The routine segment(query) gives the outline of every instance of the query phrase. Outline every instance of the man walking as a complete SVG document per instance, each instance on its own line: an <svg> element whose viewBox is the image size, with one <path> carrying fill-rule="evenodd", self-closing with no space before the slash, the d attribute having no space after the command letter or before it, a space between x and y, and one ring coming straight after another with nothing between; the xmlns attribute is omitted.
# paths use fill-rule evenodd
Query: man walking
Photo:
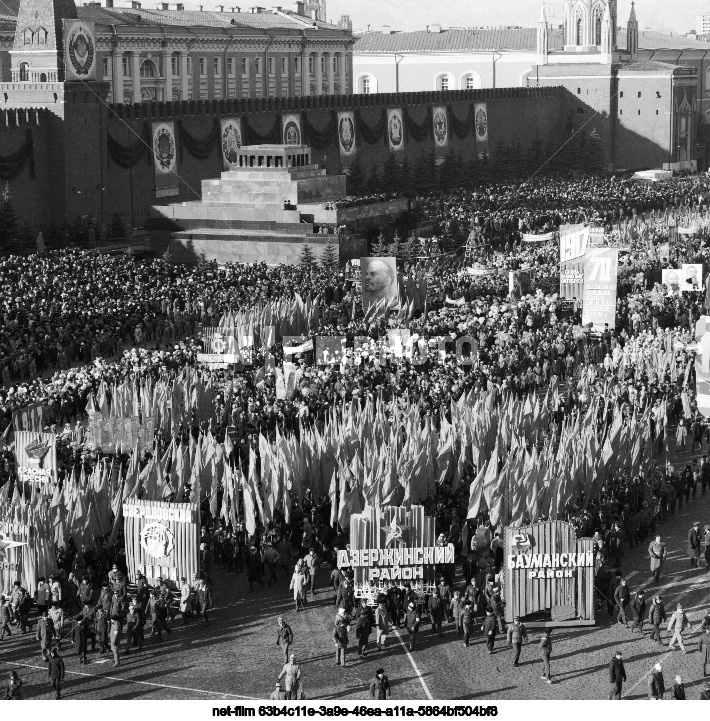
<svg viewBox="0 0 710 721"><path fill-rule="evenodd" d="M285 677L285 689L288 700L297 700L300 685L301 673L300 666L295 663L295 655L291 654L288 661L285 663L279 676L279 681Z"/></svg>
<svg viewBox="0 0 710 721"><path fill-rule="evenodd" d="M651 624L652 628L650 639L657 642L660 647L662 645L660 625L666 623L667 619L665 609L661 596L656 596L650 609L649 616L649 623Z"/></svg>
<svg viewBox="0 0 710 721"><path fill-rule="evenodd" d="M487 606L485 619L481 629L482 630L487 643L487 647L489 655L493 655L494 651L495 638L497 631L497 622L493 613L493 609L491 606Z"/></svg>
<svg viewBox="0 0 710 721"><path fill-rule="evenodd" d="M622 686L626 679L626 675L624 665L622 659L622 655L621 651L617 651L610 661L609 670L610 683L612 684L612 690L609 696L610 700L621 700L622 692Z"/></svg>
<svg viewBox="0 0 710 721"><path fill-rule="evenodd" d="M690 559L690 563L691 567L698 567L701 553L701 546L702 538L700 530L700 522L696 520L688 533L688 539L687 552Z"/></svg>
<svg viewBox="0 0 710 721"><path fill-rule="evenodd" d="M622 623L626 626L628 626L628 620L626 616L625 609L630 600L630 593L625 579L622 579L614 594L614 599L615 605L618 610L617 617L617 622Z"/></svg>
<svg viewBox="0 0 710 721"><path fill-rule="evenodd" d="M650 568L654 581L658 582L660 580L660 576L666 555L666 551L665 544L662 543L660 535L657 535L654 541L651 542L648 549L648 553L650 558Z"/></svg>
<svg viewBox="0 0 710 721"><path fill-rule="evenodd" d="M706 627L704 633L701 637L698 644L703 666L703 676L707 677L710 673L710 627Z"/></svg>
<svg viewBox="0 0 710 721"><path fill-rule="evenodd" d="M643 590L638 590L636 596L632 604L633 622L631 631L634 632L638 628L640 633L643 635L643 625L646 614L646 604L645 595Z"/></svg>
<svg viewBox="0 0 710 721"><path fill-rule="evenodd" d="M110 644L114 660L113 665L117 668L120 664L120 660L119 649L122 630L120 620L117 618L113 618L111 622L110 637Z"/></svg>
<svg viewBox="0 0 710 721"><path fill-rule="evenodd" d="M414 650L416 637L421 621L420 614L413 602L408 603L407 612L405 618L405 626L409 634L409 648L410 652Z"/></svg>
<svg viewBox="0 0 710 721"><path fill-rule="evenodd" d="M551 633L552 629L550 628L546 628L540 642L540 650L543 663L543 672L541 679L546 681L547 684L552 684L550 664L550 660L552 649Z"/></svg>
<svg viewBox="0 0 710 721"><path fill-rule="evenodd" d="M48 662L48 676L51 684L55 691L55 699L61 699L61 684L65 677L65 667L63 659L59 654L56 647L51 650Z"/></svg>
<svg viewBox="0 0 710 721"><path fill-rule="evenodd" d="M513 664L514 667L518 667L523 642L528 640L526 628L521 622L520 618L517 615L514 619L514 623L508 628L507 635L509 646L513 648L515 653Z"/></svg>
<svg viewBox="0 0 710 721"><path fill-rule="evenodd" d="M391 698L391 693L389 681L382 668L378 668L376 671L376 675L370 684L370 699L375 700L387 700Z"/></svg>
<svg viewBox="0 0 710 721"><path fill-rule="evenodd" d="M661 662L657 662L654 666L652 671L648 678L648 697L652 700L663 700L665 691L664 676L663 678Z"/></svg>
<svg viewBox="0 0 710 721"><path fill-rule="evenodd" d="M432 633L438 633L439 637L443 635L442 626L444 620L445 608L444 603L440 595L439 587L435 587L432 596L430 597L428 607L432 625Z"/></svg>
<svg viewBox="0 0 710 721"><path fill-rule="evenodd" d="M673 700L686 700L685 688L680 675L676 675L674 685L673 684L672 696Z"/></svg>
<svg viewBox="0 0 710 721"><path fill-rule="evenodd" d="M54 631L52 623L48 616L48 612L46 606L42 609L42 614L38 621L36 631L36 640L39 641L43 659L47 661L49 657L49 647L54 635Z"/></svg>
<svg viewBox="0 0 710 721"><path fill-rule="evenodd" d="M284 660L284 664L288 663L290 657L289 652L290 646L293 642L293 633L289 624L280 616L277 620L278 628L276 645L281 647Z"/></svg>
<svg viewBox="0 0 710 721"><path fill-rule="evenodd" d="M668 632L673 631L673 634L669 643L669 650L674 649L676 640L678 642L679 646L683 653L686 653L682 637L683 632L689 624L688 618L684 612L681 604L677 603L677 609L672 615L667 628Z"/></svg>

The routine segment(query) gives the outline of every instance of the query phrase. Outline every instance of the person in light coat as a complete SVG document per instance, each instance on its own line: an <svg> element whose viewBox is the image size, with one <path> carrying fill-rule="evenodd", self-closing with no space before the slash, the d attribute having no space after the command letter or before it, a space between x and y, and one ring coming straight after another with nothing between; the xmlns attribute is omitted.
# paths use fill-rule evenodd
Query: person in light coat
<svg viewBox="0 0 710 721"><path fill-rule="evenodd" d="M690 627L690 624L681 604L677 603L677 609L669 619L667 630L673 633L669 643L669 649L674 649L676 640L683 653L686 653L682 636L683 631Z"/></svg>
<svg viewBox="0 0 710 721"><path fill-rule="evenodd" d="M186 577L182 577L181 580L179 609L183 618L183 625L187 625L189 623L192 616L192 590L187 581Z"/></svg>
<svg viewBox="0 0 710 721"><path fill-rule="evenodd" d="M306 568L302 561L299 561L296 565L290 584L290 588L293 592L293 596L295 604L296 610L298 612L304 604L304 601L307 588L306 581Z"/></svg>

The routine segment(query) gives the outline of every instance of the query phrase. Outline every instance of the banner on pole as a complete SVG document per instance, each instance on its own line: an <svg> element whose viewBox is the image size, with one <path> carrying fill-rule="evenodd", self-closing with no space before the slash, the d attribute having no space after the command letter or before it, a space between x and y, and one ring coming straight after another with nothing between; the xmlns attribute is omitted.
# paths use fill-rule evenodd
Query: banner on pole
<svg viewBox="0 0 710 721"><path fill-rule="evenodd" d="M220 120L221 130L221 143L223 163L223 169L228 170L230 166L238 164L238 154L243 144L242 121L240 116L235 118L223 118Z"/></svg>
<svg viewBox="0 0 710 721"><path fill-rule="evenodd" d="M585 254L584 263L584 282L582 324L586 325L591 323L594 330L600 332L604 330L607 324L611 330L615 328L618 268L618 249L604 248L602 249L588 249Z"/></svg>
<svg viewBox="0 0 710 721"><path fill-rule="evenodd" d="M18 476L19 480L23 482L40 483L52 483L57 481L57 464L55 438L54 434L48 433L25 431L17 431L15 435L15 452Z"/></svg>
<svg viewBox="0 0 710 721"><path fill-rule="evenodd" d="M152 123L153 154L156 191L156 198L171 197L179 194L179 185L176 170L177 163L176 158L176 143L174 129L174 123L171 121Z"/></svg>
<svg viewBox="0 0 710 721"><path fill-rule="evenodd" d="M13 412L12 416L13 420L13 429L15 432L24 430L25 431L42 432L43 428L43 405L40 403L34 403Z"/></svg>
<svg viewBox="0 0 710 721"><path fill-rule="evenodd" d="M571 300L582 298L584 283L584 258L588 243L589 231L585 226L577 225L572 225L560 229L560 299Z"/></svg>
<svg viewBox="0 0 710 721"><path fill-rule="evenodd" d="M377 306L378 314L399 305L399 297L397 273L396 258L392 257L369 257L360 259L360 264L363 308L366 313L371 309Z"/></svg>

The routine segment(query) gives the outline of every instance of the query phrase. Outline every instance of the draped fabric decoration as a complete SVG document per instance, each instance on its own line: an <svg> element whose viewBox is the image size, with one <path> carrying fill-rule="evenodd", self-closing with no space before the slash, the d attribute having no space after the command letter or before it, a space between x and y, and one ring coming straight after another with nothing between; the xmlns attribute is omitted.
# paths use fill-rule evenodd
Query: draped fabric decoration
<svg viewBox="0 0 710 721"><path fill-rule="evenodd" d="M243 141L245 145L272 144L280 145L281 139L281 118L278 114L274 116L274 122L271 130L263 134L258 131L251 125L249 116L245 116Z"/></svg>
<svg viewBox="0 0 710 721"><path fill-rule="evenodd" d="M186 150L191 155L197 159L202 160L206 160L210 155L215 146L219 145L221 140L221 126L219 118L215 117L213 121L211 129L205 137L201 139L196 138L186 130L181 120L177 120L177 126L179 137L178 145ZM180 160L183 160L181 155Z"/></svg>
<svg viewBox="0 0 710 721"><path fill-rule="evenodd" d="M474 126L474 121L475 115L473 106L470 106L468 115L465 120L462 121L458 119L453 111L453 108L450 108L450 118L452 131L459 139L463 139L467 137L472 133Z"/></svg>
<svg viewBox="0 0 710 721"><path fill-rule="evenodd" d="M337 118L337 113L332 111L327 125L323 130L319 130L308 120L308 114L304 114L303 118L304 140L305 144L316 150L324 150L334 145L336 140Z"/></svg>
<svg viewBox="0 0 710 721"><path fill-rule="evenodd" d="M386 108L382 108L380 118L376 125L371 127L363 120L361 112L357 110L357 133L362 140L369 145L374 145L380 142L388 143L387 130L388 117Z"/></svg>
<svg viewBox="0 0 710 721"><path fill-rule="evenodd" d="M427 108L425 116L421 123L417 123L408 109L405 107L403 108L405 135L407 140L411 139L417 142L422 142L426 140L432 139L433 123L431 113L431 107Z"/></svg>
<svg viewBox="0 0 710 721"><path fill-rule="evenodd" d="M33 135L31 129L27 128L24 141L20 148L15 152L7 156L0 156L0 179L5 180L10 180L16 178L22 171L28 160L30 165L29 169L31 178L35 178L35 172L33 146Z"/></svg>
<svg viewBox="0 0 710 721"><path fill-rule="evenodd" d="M109 134L107 134L107 151L109 159L124 169L128 169L137 165L145 155L150 166L152 159L152 134L150 122L146 120L143 124L143 132L135 141L127 145L123 145Z"/></svg>

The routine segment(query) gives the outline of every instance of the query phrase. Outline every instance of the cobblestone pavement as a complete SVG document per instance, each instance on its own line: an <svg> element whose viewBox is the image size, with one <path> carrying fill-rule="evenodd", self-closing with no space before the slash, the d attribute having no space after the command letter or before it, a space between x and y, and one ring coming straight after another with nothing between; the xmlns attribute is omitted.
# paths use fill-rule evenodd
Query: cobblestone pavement
<svg viewBox="0 0 710 721"><path fill-rule="evenodd" d="M286 576L282 572L276 585L248 593L245 575L215 570L214 607L209 628L197 623L184 628L176 618L172 633L160 644L148 638L143 651L130 653L116 669L109 657L91 653L88 666L81 666L67 638L62 650L67 669L65 698L124 699L268 699L282 666L282 653L276 645L276 617L282 613L294 629L295 640L292 649L302 667L305 695L310 699L365 699L376 668L382 664L391 680L393 699L523 699L604 699L609 693L607 665L615 650L622 650L628 678L624 698L645 698L647 674L655 661L662 660L667 687L679 672L685 680L688 698L698 698L703 676L698 647L698 622L710 607L710 572L691 568L685 552L687 533L694 520L710 522L710 495L699 494L658 528L670 554L659 584L654 583L649 572L647 543L626 552L623 569L633 593L639 587L662 594L669 614L680 600L694 626L687 635L686 654L667 649L670 634L663 630L664 648L651 643L647 630L642 636L612 622L604 607L594 627L553 631L552 686L540 680L542 668L538 647L540 632L531 630L518 668L512 667L512 652L499 636L495 654L489 657L478 625L471 648L464 648L452 625L445 626L443 638L435 637L425 625L417 648L410 656L396 635L389 638L384 651L372 651L359 661L352 644L348 651L348 666L335 667L332 631L335 612L331 590L324 588L328 571L321 570L320 589L304 611L295 614ZM13 629L13 637L0 642L0 678L14 667L24 680L23 698L52 698L34 632L22 637ZM674 463L685 462L691 454L671 455Z"/></svg>

